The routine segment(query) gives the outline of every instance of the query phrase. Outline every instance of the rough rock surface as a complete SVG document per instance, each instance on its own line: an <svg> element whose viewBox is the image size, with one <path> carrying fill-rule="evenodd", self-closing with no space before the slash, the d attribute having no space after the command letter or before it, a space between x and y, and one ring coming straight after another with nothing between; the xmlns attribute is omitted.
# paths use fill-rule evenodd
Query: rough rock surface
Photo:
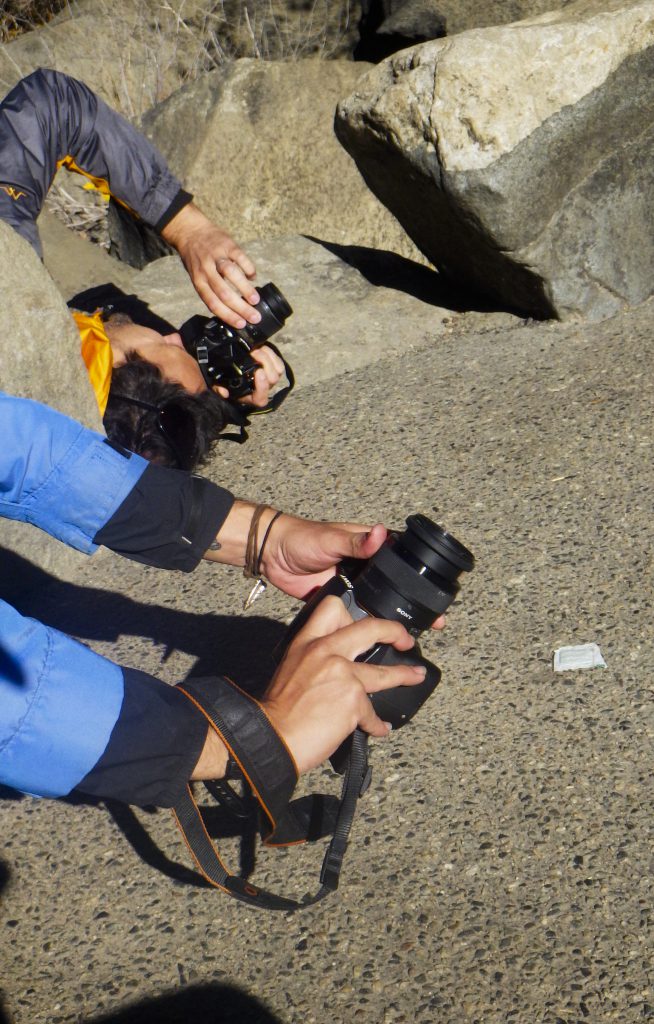
<svg viewBox="0 0 654 1024"><path fill-rule="evenodd" d="M294 370L297 389L328 379L344 371L362 368L389 355L408 351L450 330L469 330L473 323L485 330L503 323L519 323L516 317L504 312L463 311L463 299L433 271L394 254L343 248L332 249L300 236L253 242L245 248L256 264L260 284L271 280L279 287L295 311L274 340ZM157 313L177 326L195 313L207 314L178 258L174 255L149 264L130 284ZM270 418L279 419L281 412Z"/></svg>
<svg viewBox="0 0 654 1024"><path fill-rule="evenodd" d="M0 311L0 387L5 392L43 402L95 429L101 428L99 413L79 350L79 337L60 293L31 247L8 226L0 222L0 269L3 284ZM11 549L46 570L69 579L79 566L82 556L49 537L27 526L3 520L0 554L0 576L7 577L4 561L5 549ZM12 586L22 584L20 579L8 580Z"/></svg>
<svg viewBox="0 0 654 1024"><path fill-rule="evenodd" d="M164 31L146 4L119 3L114 6L106 0L88 0L69 7L50 23L18 37L0 48L0 93L4 94L22 77L41 66L59 70L82 80L105 100L126 116L136 119L155 103L162 100L181 84L190 55L182 59L182 44L187 40L170 31Z"/></svg>
<svg viewBox="0 0 654 1024"><path fill-rule="evenodd" d="M366 250L286 238L249 245L262 274L287 291L296 309L288 330L288 357L299 366L300 388L277 414L257 418L247 446L218 445L207 474L239 493L308 515L400 523L408 512L421 510L437 518L472 548L478 560L442 635L423 637L423 652L443 668L443 682L412 726L373 746L373 783L360 806L337 895L296 917L258 913L205 888L192 872L170 815L81 802L51 802L1 792L0 929L3 968L0 1020L17 1024L171 1024L199 1020L233 1024L562 1024L640 1024L652 1017L652 700L651 585L654 396L648 368L654 324L652 301L599 324L527 324L505 313L476 311L430 270ZM238 571L203 565L191 576L158 572L107 554L101 563L85 560L70 583L57 570L34 572L34 587L20 609L87 641L95 650L169 681L220 670L240 681L266 678L272 670L271 651L298 605L270 589L246 617L239 611L249 586ZM25 301L53 313L30 325L50 338L63 306L27 248L17 239L6 268L3 377ZM293 895L315 890L323 844L287 851L256 851L255 881ZM155 305L198 311L175 261L163 260L132 278ZM559 645L597 640L608 665L604 671L553 674L551 655ZM67 292L88 283L83 242L60 258L46 241L46 259ZM339 784L328 771L311 773L304 787L337 793ZM3 554L2 581L27 573L25 557ZM237 869L241 843L220 840L226 862ZM69 384L59 398L79 402L81 381ZM42 549L43 536L23 527L35 548ZM319 376L333 349L333 377ZM24 282L35 263L34 289Z"/></svg>
<svg viewBox="0 0 654 1024"><path fill-rule="evenodd" d="M275 416L259 417L248 445L219 447L209 473L238 492L309 514L401 523L409 511L430 512L470 546L478 559L442 636L424 637L423 649L443 670L443 681L412 726L372 745L373 784L360 805L338 893L296 917L254 911L204 887L195 879L170 814L8 797L0 803L3 846L0 866L3 1008L12 1024L177 1024L198 1019L226 1024L515 1024L589 1021L593 1024L640 1024L652 1016L651 904L652 730L651 552L653 545L652 381L644 366L652 345L652 302L598 325L535 324L440 334L410 352L302 389ZM298 605L271 590L243 617L241 604L249 586L240 571L204 566L190 576L162 573L108 556L100 572L87 565L72 586L46 580L25 610L90 642L95 649L170 681L223 669L239 681L270 672L268 653ZM323 845L256 853L255 881L293 895L314 891L323 854ZM591 672L552 673L552 652L563 644L598 641L608 668ZM316 771L305 782L309 790L339 792L333 775ZM226 863L237 870L240 844L218 840ZM343 317L355 318L356 293L343 296ZM402 331L404 317L385 313L386 331Z"/></svg>
<svg viewBox="0 0 654 1024"><path fill-rule="evenodd" d="M654 238L651 228L653 181L654 3L650 0L581 0L563 10L509 26L472 31L401 52L371 71L337 110L337 135L355 159L368 184L395 215L428 258L441 269L531 315L601 319L652 294Z"/></svg>
<svg viewBox="0 0 654 1024"><path fill-rule="evenodd" d="M357 244L392 250L414 259L423 259L396 220L371 193L333 135L333 119L337 101L353 89L366 67L349 61L264 62L241 59L223 71L215 71L174 94L166 102L148 114L143 127L205 211L243 243L250 238L308 234L339 244Z"/></svg>
<svg viewBox="0 0 654 1024"><path fill-rule="evenodd" d="M422 3L429 3L445 20L446 35L450 36L469 29L505 24L563 9L574 0L484 0L483 4L475 0L421 0Z"/></svg>

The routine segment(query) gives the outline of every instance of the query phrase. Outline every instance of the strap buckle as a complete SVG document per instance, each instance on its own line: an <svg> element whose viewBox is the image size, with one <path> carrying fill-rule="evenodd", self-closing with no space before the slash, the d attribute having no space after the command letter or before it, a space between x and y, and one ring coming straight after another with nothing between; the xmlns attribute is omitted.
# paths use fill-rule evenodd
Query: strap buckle
<svg viewBox="0 0 654 1024"><path fill-rule="evenodd" d="M340 875L345 849L342 850L334 849L332 843L327 850L323 862L320 877L320 884L333 892L338 888Z"/></svg>

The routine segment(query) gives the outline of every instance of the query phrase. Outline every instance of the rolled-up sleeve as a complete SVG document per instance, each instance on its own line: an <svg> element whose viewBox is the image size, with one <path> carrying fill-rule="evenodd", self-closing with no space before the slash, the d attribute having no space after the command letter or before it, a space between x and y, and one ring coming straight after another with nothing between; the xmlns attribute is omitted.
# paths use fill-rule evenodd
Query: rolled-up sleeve
<svg viewBox="0 0 654 1024"><path fill-rule="evenodd" d="M139 456L116 449L108 444L103 436L83 427L73 420L41 404L0 393L0 516L32 524L80 551L90 553L96 549L95 536L121 505L146 470L148 462Z"/></svg>

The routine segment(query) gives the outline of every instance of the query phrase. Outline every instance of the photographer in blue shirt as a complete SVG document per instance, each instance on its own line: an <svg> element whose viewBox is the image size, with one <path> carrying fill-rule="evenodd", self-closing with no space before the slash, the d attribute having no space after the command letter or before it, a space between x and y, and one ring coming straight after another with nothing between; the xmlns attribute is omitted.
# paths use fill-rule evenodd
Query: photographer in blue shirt
<svg viewBox="0 0 654 1024"><path fill-rule="evenodd" d="M290 596L303 598L334 574L336 564L345 557L369 558L386 539L385 527L312 522L238 500L212 482L188 473L158 466L108 443L106 439L43 405L0 393L0 515L36 526L81 551L91 553L100 543L127 557L163 568L192 571L202 558L234 565L248 565ZM224 742L184 692L136 669L117 665L57 631L25 617L3 600L0 604L0 783L33 794L58 798L74 790L140 805L173 806L189 780L222 778L229 756ZM420 671L408 666L383 667L358 663L355 658L376 643L390 643L404 651L415 643L401 624L369 617L353 624L339 599L323 601L289 648L260 705L253 702L252 714L260 707L291 757L296 775L322 763L357 726L375 736L385 736L390 728L375 715L367 693L421 681Z"/></svg>

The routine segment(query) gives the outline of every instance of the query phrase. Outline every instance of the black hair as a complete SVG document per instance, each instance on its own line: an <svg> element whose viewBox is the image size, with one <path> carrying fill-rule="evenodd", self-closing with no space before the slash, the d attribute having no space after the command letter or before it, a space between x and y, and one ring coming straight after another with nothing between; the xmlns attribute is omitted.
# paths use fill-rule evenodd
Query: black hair
<svg viewBox="0 0 654 1024"><path fill-rule="evenodd" d="M158 412L131 404L116 397L112 399L112 393L149 403L159 409L163 403L173 401L189 414L195 427L195 441L191 463L183 468L194 469L207 459L212 442L216 440L230 419L226 401L211 390L192 395L180 385L165 379L157 366L141 357L135 351L126 354L126 363L113 369L108 400L103 420L107 437L127 449L163 466L181 469L175 449L158 428Z"/></svg>

